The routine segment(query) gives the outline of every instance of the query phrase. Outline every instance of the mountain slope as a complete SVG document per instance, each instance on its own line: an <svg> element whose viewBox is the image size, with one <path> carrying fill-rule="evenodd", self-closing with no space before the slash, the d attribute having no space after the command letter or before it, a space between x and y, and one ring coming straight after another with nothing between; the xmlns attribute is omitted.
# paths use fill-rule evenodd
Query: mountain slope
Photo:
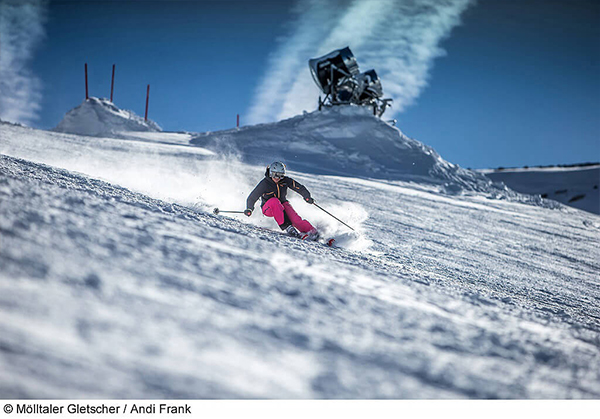
<svg viewBox="0 0 600 419"><path fill-rule="evenodd" d="M476 173L446 162L432 149L403 135L400 131L354 108L302 115L279 123L204 134L121 131L122 121L105 121L103 137L40 131L0 122L0 397L11 398L600 398L600 283L599 217L543 199L519 194ZM297 211L327 236L338 237L339 249L289 238L257 211L251 218L214 216L211 208L241 210L252 187L263 177L265 164L284 158L293 177L306 185L319 204L358 230L356 234L292 193L290 199ZM83 114L73 123L84 127L89 114Z"/></svg>
<svg viewBox="0 0 600 419"><path fill-rule="evenodd" d="M480 171L494 181L504 183L516 191L523 193L542 196L544 198L551 199L576 208L600 215L600 164L591 164L581 166L508 169L488 170Z"/></svg>
<svg viewBox="0 0 600 419"><path fill-rule="evenodd" d="M300 175L323 205L339 214L355 216L364 239L373 241L369 252L337 249L300 241L236 220L158 200L95 179L28 161L4 156L0 158L0 262L0 338L1 364L0 393L3 397L200 398L481 398L596 398L600 396L600 354L598 348L600 325L597 240L600 224L596 217L570 209L554 210L476 196L446 197L431 186L324 176ZM333 232L344 234L335 224L308 211L315 209L296 201L296 207ZM348 202L337 203L339 194Z"/></svg>

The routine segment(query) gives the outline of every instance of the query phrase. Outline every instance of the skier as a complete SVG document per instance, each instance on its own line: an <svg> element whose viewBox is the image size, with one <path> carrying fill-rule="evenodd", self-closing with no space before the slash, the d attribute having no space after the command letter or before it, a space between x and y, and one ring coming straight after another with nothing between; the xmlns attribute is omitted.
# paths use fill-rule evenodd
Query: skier
<svg viewBox="0 0 600 419"><path fill-rule="evenodd" d="M243 212L247 217L251 216L254 209L254 205L260 196L262 212L265 216L274 218L281 229L291 236L308 240L317 240L319 237L319 233L310 223L299 216L286 198L287 190L289 188L301 195L307 203L313 204L314 200L311 196L310 192L302 185L293 179L286 176L286 167L284 163L277 161L266 167L265 176L250 194L247 199L247 209Z"/></svg>

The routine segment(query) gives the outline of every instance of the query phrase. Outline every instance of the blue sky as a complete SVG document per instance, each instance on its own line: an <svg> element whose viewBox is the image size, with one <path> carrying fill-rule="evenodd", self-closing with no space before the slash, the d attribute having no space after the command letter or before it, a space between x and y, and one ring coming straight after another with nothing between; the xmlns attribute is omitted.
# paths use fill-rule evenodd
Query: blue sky
<svg viewBox="0 0 600 419"><path fill-rule="evenodd" d="M600 2L583 0L481 0L471 4L466 0L450 0L458 5L437 14L419 11L429 31L418 34L401 0L393 0L377 15L377 6L386 2L370 0L284 1L49 1L43 21L45 35L36 45L28 65L32 77L40 81L39 117L28 122L32 127L54 128L68 110L80 104L85 97L83 65L88 62L90 95L109 98L112 64L116 64L114 104L143 115L147 83L151 85L149 116L166 130L213 131L234 127L239 112L242 125L275 119L316 106L318 94L310 81L307 60L330 45L351 46L363 71L373 67L381 74L384 91L397 98L394 108L383 116L397 119L400 130L435 149L447 160L465 167L478 168L577 163L600 160ZM398 38L408 39L412 51L404 52ZM361 20L352 22L348 9L354 7ZM347 33L337 37L328 32L332 26ZM397 56L410 67L398 70ZM314 39L328 38L312 51ZM381 22L369 29L369 20ZM415 61L417 54L426 56L421 62ZM436 45L421 40L431 37ZM381 47L387 43L395 44L393 48ZM389 7L399 8L394 16ZM372 39L381 33L382 41ZM287 106L288 114L278 112Z"/></svg>

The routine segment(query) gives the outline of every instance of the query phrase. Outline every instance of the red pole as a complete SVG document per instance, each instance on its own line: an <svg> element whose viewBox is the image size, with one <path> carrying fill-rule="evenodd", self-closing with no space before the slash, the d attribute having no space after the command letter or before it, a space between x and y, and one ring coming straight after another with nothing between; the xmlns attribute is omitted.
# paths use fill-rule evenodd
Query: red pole
<svg viewBox="0 0 600 419"><path fill-rule="evenodd" d="M147 88L147 95L146 102L145 117L145 121L147 121L148 115L148 110L149 96L150 86L148 83Z"/></svg>
<svg viewBox="0 0 600 419"><path fill-rule="evenodd" d="M90 99L89 98L88 89L88 76L87 63L85 63L85 82L86 96L86 100Z"/></svg>
<svg viewBox="0 0 600 419"><path fill-rule="evenodd" d="M113 95L114 87L115 69L115 64L113 64L112 71L111 91L110 97L110 101L113 102Z"/></svg>
<svg viewBox="0 0 600 419"><path fill-rule="evenodd" d="M237 126L239 129L239 122L240 118L239 114L237 114Z"/></svg>

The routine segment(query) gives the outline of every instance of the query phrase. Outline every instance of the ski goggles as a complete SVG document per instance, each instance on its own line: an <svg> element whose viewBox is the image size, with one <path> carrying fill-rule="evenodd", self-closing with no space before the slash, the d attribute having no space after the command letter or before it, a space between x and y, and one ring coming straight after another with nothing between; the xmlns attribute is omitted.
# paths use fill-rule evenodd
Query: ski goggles
<svg viewBox="0 0 600 419"><path fill-rule="evenodd" d="M282 179L284 177L284 173L278 172L272 172L271 175L271 177Z"/></svg>

